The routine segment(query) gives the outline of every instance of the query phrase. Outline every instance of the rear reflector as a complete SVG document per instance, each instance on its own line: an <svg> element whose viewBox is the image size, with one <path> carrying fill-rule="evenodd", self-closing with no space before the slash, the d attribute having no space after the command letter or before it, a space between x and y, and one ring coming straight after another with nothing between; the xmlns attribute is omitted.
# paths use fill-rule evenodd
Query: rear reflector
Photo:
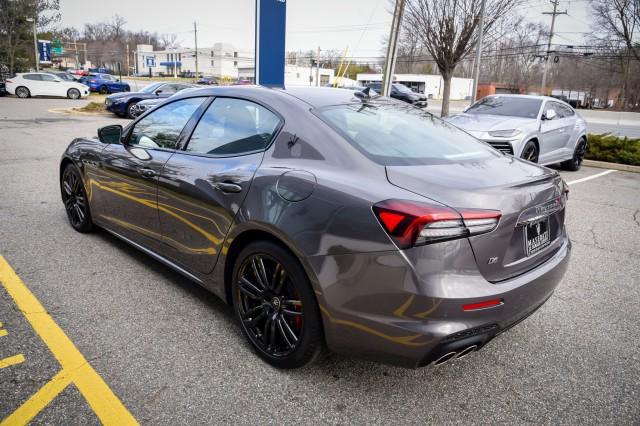
<svg viewBox="0 0 640 426"><path fill-rule="evenodd" d="M485 309L494 307L502 305L503 303L502 299L494 299L490 300L474 303L462 305L463 311L471 311Z"/></svg>
<svg viewBox="0 0 640 426"><path fill-rule="evenodd" d="M441 205L401 200L386 200L374 205L373 210L383 227L392 238L398 247L402 249L431 243L465 237L490 232L496 228L501 216L500 211L472 209L454 209Z"/></svg>

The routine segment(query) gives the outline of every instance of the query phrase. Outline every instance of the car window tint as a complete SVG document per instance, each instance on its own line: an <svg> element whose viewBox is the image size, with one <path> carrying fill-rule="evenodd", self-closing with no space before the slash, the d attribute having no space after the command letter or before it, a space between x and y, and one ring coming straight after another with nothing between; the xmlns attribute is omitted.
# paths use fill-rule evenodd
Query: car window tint
<svg viewBox="0 0 640 426"><path fill-rule="evenodd" d="M492 115L511 116L527 118L537 118L543 100L537 99L507 96L488 96L473 104L465 113L483 115L481 114Z"/></svg>
<svg viewBox="0 0 640 426"><path fill-rule="evenodd" d="M566 117L564 107L563 105L556 102L549 102L547 109L553 109L555 112L558 118L562 118Z"/></svg>
<svg viewBox="0 0 640 426"><path fill-rule="evenodd" d="M559 104L559 108L561 108L563 115L566 119L566 117L570 117L574 115L574 112L572 108L568 106L563 104Z"/></svg>
<svg viewBox="0 0 640 426"><path fill-rule="evenodd" d="M167 94L174 93L178 90L176 90L176 85L172 84L167 84L163 86L162 86L161 90L163 91L161 92Z"/></svg>
<svg viewBox="0 0 640 426"><path fill-rule="evenodd" d="M57 79L53 76L48 74L41 74L41 77L43 81L54 81Z"/></svg>
<svg viewBox="0 0 640 426"><path fill-rule="evenodd" d="M277 116L262 106L245 100L226 98L217 98L204 114L197 126L187 146L186 151L214 155L235 155L264 149L268 146L279 124L280 120Z"/></svg>
<svg viewBox="0 0 640 426"><path fill-rule="evenodd" d="M466 160L473 161L498 155L493 149L452 125L428 113L409 105L383 102L375 103L338 105L324 108L319 111L321 117L345 137L345 139L369 158L382 165L410 165L443 164L458 162Z"/></svg>
<svg viewBox="0 0 640 426"><path fill-rule="evenodd" d="M41 81L41 76L38 74L27 74L23 76L24 79L37 81Z"/></svg>
<svg viewBox="0 0 640 426"><path fill-rule="evenodd" d="M205 98L190 98L174 102L166 105L147 116L138 122L133 129L129 140L129 144L154 148L164 148L175 149L177 144L178 138L184 127L195 111L202 103Z"/></svg>

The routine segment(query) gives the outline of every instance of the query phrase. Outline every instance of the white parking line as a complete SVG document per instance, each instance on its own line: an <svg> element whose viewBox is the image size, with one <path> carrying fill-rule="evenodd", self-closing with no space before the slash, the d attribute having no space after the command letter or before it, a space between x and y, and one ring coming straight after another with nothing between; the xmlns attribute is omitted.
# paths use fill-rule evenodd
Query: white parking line
<svg viewBox="0 0 640 426"><path fill-rule="evenodd" d="M606 171L593 175L583 178L572 181L566 182L569 185L577 183L579 183L593 179L604 176L611 173L615 172L615 170L606 170Z"/></svg>

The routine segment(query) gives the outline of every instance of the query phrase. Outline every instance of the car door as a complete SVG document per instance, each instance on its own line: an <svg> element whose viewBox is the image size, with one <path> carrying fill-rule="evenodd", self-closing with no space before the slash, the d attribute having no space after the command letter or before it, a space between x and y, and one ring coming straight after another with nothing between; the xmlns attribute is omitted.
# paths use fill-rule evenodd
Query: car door
<svg viewBox="0 0 640 426"><path fill-rule="evenodd" d="M25 74L21 77L25 80L24 82L26 86L29 90L31 96L39 96L46 95L41 77L42 74L38 74L32 73L34 74Z"/></svg>
<svg viewBox="0 0 640 426"><path fill-rule="evenodd" d="M64 85L61 80L50 74L40 74L42 87L43 95L52 96L66 96L66 93Z"/></svg>
<svg viewBox="0 0 640 426"><path fill-rule="evenodd" d="M132 125L125 134L123 144L111 144L103 151L100 171L97 177L94 190L99 192L101 203L98 220L106 224L111 229L123 236L156 252L161 252L161 236L159 228L157 198L157 182L161 169L174 152L180 140L184 128L206 98L200 97L179 100L163 106Z"/></svg>
<svg viewBox="0 0 640 426"><path fill-rule="evenodd" d="M155 92L158 97L162 98L166 98L171 96L177 92L175 84L165 84L157 88Z"/></svg>
<svg viewBox="0 0 640 426"><path fill-rule="evenodd" d="M158 199L160 222L166 256L189 271L202 274L210 273L214 267L227 232L249 189L250 184L267 148L276 134L282 123L280 116L263 106L249 100L223 97L214 100L200 119L184 149L175 153L164 166L159 180Z"/></svg>
<svg viewBox="0 0 640 426"><path fill-rule="evenodd" d="M568 137L567 130L567 123L560 107L559 103L551 101L547 101L544 106L543 113L541 120L541 138L539 160L542 163L551 161L561 155L562 149L565 145ZM550 110L554 110L555 116L553 119L548 119Z"/></svg>

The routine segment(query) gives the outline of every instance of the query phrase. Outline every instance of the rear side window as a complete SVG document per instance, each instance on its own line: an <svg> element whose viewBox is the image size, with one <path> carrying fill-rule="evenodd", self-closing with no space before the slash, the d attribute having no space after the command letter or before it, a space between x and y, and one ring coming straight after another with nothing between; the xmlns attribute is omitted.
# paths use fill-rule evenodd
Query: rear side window
<svg viewBox="0 0 640 426"><path fill-rule="evenodd" d="M37 81L41 81L41 75L37 74L27 74L23 76L24 79Z"/></svg>
<svg viewBox="0 0 640 426"><path fill-rule="evenodd" d="M442 164L467 160L475 160L501 155L488 146L450 124L420 109L408 105L386 102L373 102L375 103L341 105L322 108L318 113L322 119L339 132L354 146L372 160L383 165L409 165Z"/></svg>
<svg viewBox="0 0 640 426"><path fill-rule="evenodd" d="M238 155L265 149L271 141L280 123L279 117L265 108L255 103L246 100L227 98L217 98L209 107L196 127L186 148L187 152L215 155Z"/></svg>
<svg viewBox="0 0 640 426"><path fill-rule="evenodd" d="M150 148L160 148L175 149L178 141L179 136L184 127L196 110L202 103L205 98L188 98L168 104L156 110L138 122L133 129L128 144L133 145L142 146Z"/></svg>
<svg viewBox="0 0 640 426"><path fill-rule="evenodd" d="M56 81L56 77L55 77L52 75L47 74L44 74L40 75L43 81Z"/></svg>

